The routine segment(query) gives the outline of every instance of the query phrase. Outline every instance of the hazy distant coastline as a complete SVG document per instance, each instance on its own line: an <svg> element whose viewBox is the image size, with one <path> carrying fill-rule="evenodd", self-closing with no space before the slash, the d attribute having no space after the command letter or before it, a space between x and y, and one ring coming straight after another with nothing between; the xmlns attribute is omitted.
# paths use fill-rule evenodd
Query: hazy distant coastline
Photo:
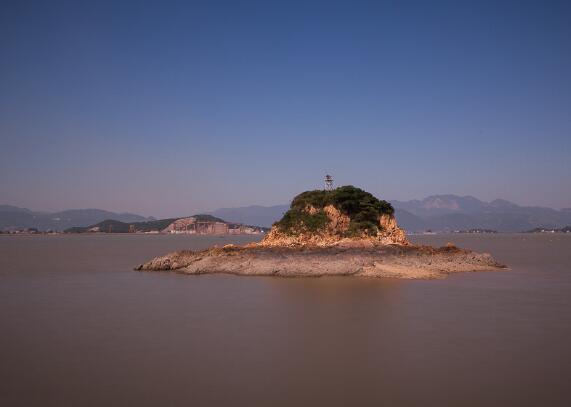
<svg viewBox="0 0 571 407"><path fill-rule="evenodd" d="M490 231L503 233L524 232L537 230L556 231L571 225L571 208L559 210L543 207L529 207L498 199L491 202L485 202L469 196L443 195L433 195L422 200L400 201L390 201L394 207L401 226L409 233L436 233ZM127 223L157 221L155 217L147 217L130 213L117 213L96 209L76 209L52 213L40 212L8 205L0 205L0 231L35 229L39 231L50 231L61 232L69 228L93 226L101 222L110 220ZM289 205L262 206L256 205L242 207L217 209L206 213L229 222L268 228L283 215Z"/></svg>
<svg viewBox="0 0 571 407"><path fill-rule="evenodd" d="M485 202L470 196L444 195L434 195L421 200L402 201L394 200L390 201L393 206L401 227L410 233L437 232L450 232L484 230L509 233L530 231L536 228L549 229L558 229L571 225L571 209L558 210L554 208L521 206L505 200L498 199L491 202ZM223 208L209 213L229 221L235 221L264 226L268 227L282 216L290 205L267 206L252 206L236 208Z"/></svg>

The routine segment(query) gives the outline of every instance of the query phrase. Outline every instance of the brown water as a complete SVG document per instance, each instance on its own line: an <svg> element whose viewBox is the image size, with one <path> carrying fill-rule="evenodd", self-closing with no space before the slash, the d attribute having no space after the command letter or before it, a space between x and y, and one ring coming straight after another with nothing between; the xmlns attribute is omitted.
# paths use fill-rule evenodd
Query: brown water
<svg viewBox="0 0 571 407"><path fill-rule="evenodd" d="M131 272L133 266L154 256L182 248L201 248L230 241L244 244L245 238L116 235L112 236L56 236L0 237L0 406L206 406L347 405L534 406L571 406L571 236L548 235L442 236L413 237L416 242L444 244L449 240L465 247L491 252L498 260L511 265L511 271L452 275L447 280L421 281L349 278L289 279L219 275L198 276Z"/></svg>

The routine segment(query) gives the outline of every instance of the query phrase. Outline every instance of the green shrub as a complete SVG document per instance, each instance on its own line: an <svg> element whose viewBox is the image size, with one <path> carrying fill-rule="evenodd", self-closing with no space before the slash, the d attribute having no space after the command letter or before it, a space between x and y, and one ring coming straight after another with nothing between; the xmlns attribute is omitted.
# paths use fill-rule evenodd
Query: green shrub
<svg viewBox="0 0 571 407"><path fill-rule="evenodd" d="M302 210L296 208L292 208L285 213L281 220L275 223L282 232L290 234L301 232L306 232L315 233L321 231L327 226L328 220L326 213L322 210L320 210L314 214L310 214Z"/></svg>
<svg viewBox="0 0 571 407"><path fill-rule="evenodd" d="M311 191L306 191L296 196L292 201L291 208L303 209L307 206L310 205L316 208L323 208L331 203L331 196L333 191L317 190Z"/></svg>

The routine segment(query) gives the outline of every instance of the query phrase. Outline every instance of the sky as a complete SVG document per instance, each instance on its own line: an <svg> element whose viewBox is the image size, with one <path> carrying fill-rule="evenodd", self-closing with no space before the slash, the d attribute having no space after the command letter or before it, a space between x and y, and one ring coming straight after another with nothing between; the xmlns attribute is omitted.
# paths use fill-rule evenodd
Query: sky
<svg viewBox="0 0 571 407"><path fill-rule="evenodd" d="M147 216L182 216L223 207L284 204L301 191L322 187L325 173L333 174L336 185L354 184L384 199L405 200L446 193L472 195L483 200L506 199L522 204L571 208L571 1L308 1L112 1L17 1L3 1L0 6L0 203L50 211L72 208L97 208L138 213Z"/></svg>

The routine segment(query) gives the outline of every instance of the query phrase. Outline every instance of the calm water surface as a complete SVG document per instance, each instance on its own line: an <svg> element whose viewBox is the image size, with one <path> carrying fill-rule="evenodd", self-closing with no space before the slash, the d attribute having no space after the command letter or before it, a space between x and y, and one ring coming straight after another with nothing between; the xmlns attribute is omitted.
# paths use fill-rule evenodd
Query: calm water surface
<svg viewBox="0 0 571 407"><path fill-rule="evenodd" d="M154 256L174 250L249 241L246 237L223 238L178 236L97 235L91 236L0 236L0 406L191 406L368 405L515 406L571 406L571 235L461 235L412 237L415 242L440 245L450 241L462 246L489 252L512 268L509 272L465 273L434 281L344 278L289 279L219 275L197 276L131 272L132 267Z"/></svg>

